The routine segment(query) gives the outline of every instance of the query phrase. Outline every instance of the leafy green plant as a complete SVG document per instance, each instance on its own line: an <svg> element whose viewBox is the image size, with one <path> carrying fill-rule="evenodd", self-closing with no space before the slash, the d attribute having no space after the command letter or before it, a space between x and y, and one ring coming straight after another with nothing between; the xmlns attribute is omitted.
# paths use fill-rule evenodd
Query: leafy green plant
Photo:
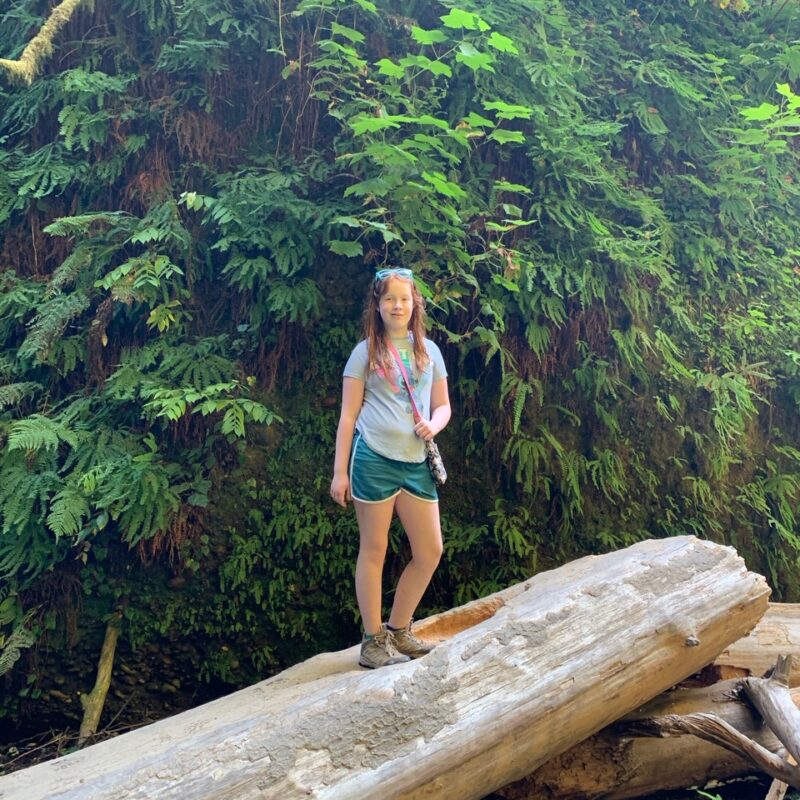
<svg viewBox="0 0 800 800"><path fill-rule="evenodd" d="M62 32L58 51L31 85L0 84L0 574L38 618L27 630L68 627L53 609L68 605L53 587L78 584L81 629L101 629L110 606L125 605L123 640L199 641L198 672L236 684L255 679L308 653L321 634L332 648L357 635L350 574L357 541L354 519L329 505L325 489L334 443L342 364L358 339L360 306L376 265L411 265L450 373L454 420L439 438L453 473L441 503L446 553L422 612L449 607L576 556L621 547L647 537L691 533L734 544L784 600L798 597L798 411L800 400L796 135L799 15L794 4L678 4L470 2L418 3L306 0L265 11L262 3L123 1L97 4L90 37L81 14ZM0 36L5 54L16 58L41 22L39 5L23 0L8 11ZM401 564L406 545L394 529L392 546Z"/></svg>

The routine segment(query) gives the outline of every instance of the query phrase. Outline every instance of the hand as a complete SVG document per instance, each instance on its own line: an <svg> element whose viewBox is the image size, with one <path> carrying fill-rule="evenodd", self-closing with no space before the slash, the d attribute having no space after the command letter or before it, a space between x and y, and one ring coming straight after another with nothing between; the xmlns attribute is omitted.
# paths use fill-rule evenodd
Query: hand
<svg viewBox="0 0 800 800"><path fill-rule="evenodd" d="M331 483L330 494L333 500L342 507L346 507L347 503L351 500L350 487L349 480L347 475L335 475Z"/></svg>
<svg viewBox="0 0 800 800"><path fill-rule="evenodd" d="M437 431L432 427L431 422L421 419L414 427L415 434L420 438L426 441L433 439Z"/></svg>

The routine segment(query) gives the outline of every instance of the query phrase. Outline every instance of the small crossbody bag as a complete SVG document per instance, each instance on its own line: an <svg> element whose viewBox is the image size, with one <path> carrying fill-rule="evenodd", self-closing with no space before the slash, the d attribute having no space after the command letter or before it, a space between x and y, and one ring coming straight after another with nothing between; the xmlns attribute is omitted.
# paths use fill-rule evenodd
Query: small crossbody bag
<svg viewBox="0 0 800 800"><path fill-rule="evenodd" d="M443 486L447 479L447 472L437 446L433 439L424 441L427 462L434 481L437 486ZM417 423L422 419L415 401L413 391L403 362L393 343L389 342L389 347L401 373L411 404L414 421Z"/></svg>

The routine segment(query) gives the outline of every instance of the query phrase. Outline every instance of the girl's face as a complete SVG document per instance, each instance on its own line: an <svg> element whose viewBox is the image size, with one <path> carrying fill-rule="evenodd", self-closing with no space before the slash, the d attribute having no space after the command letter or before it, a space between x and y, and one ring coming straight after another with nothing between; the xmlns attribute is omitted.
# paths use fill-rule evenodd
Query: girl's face
<svg viewBox="0 0 800 800"><path fill-rule="evenodd" d="M403 336L407 334L414 306L411 282L395 277L388 279L379 303L379 312L385 328L390 336Z"/></svg>

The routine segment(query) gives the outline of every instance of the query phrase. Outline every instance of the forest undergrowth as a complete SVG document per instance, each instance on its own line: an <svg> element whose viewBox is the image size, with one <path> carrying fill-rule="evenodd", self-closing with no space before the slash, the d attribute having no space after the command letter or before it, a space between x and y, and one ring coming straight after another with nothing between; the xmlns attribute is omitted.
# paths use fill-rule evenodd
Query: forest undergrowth
<svg viewBox="0 0 800 800"><path fill-rule="evenodd" d="M48 712L79 723L78 690L89 691L105 631L115 624L134 671L144 669L149 646L181 661L186 692L164 714L213 691L246 686L319 651L343 647L359 635L351 575L358 541L354 516L332 506L328 497L343 362L360 336L360 307L375 268L389 264L413 267L448 368L455 415L440 443L451 476L441 501L446 556L424 601L423 614L449 608L582 555L618 549L646 538L691 534L735 546L752 569L767 575L776 600L800 600L800 251L797 155L800 7L782 2L653 4L621 0L513 0L470 2L82 0L24 73L0 61L0 681L0 713L11 727ZM15 62L47 18L51 2L13 0L2 10L0 56ZM109 720L126 701L109 695ZM395 530L391 549L404 554L406 545Z"/></svg>

